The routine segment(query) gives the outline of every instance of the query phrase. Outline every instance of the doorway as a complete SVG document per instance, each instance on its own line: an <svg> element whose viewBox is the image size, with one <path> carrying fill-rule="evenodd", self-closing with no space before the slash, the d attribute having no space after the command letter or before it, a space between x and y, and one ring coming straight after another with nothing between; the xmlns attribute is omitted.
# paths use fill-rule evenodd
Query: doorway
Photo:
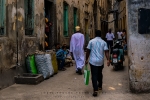
<svg viewBox="0 0 150 100"><path fill-rule="evenodd" d="M88 30L88 19L85 19L85 30L84 28L85 32L85 44L87 47L88 41L89 43L90 38Z"/></svg>
<svg viewBox="0 0 150 100"><path fill-rule="evenodd" d="M54 44L54 33L53 29L54 31L54 26L53 22L54 18L53 19L53 14L54 10L53 12L54 7L53 9L54 5L53 2L51 2L47 0L45 0L45 5L44 3L45 9L45 18L49 19L48 20L48 21L49 22L45 23L47 27L45 27L45 34L47 35L47 39L46 37L45 40L48 44L48 47L45 47L46 50L52 49L52 47Z"/></svg>

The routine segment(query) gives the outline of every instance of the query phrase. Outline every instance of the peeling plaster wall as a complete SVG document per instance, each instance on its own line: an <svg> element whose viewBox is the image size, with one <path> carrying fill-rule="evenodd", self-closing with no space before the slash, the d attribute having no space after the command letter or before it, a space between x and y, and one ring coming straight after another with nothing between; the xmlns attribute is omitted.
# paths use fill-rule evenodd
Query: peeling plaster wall
<svg viewBox="0 0 150 100"><path fill-rule="evenodd" d="M129 63L130 87L132 91L141 92L145 92L150 91L150 43L150 34L139 34L138 31L138 9L141 8L146 8L150 9L150 1L148 0L127 0L127 17L128 39L128 47Z"/></svg>
<svg viewBox="0 0 150 100"><path fill-rule="evenodd" d="M114 18L113 14L109 14L108 17L108 21L110 22L112 23L108 23L108 29L111 29L114 34L115 32L115 22L112 22L111 21L115 20L114 19Z"/></svg>
<svg viewBox="0 0 150 100"><path fill-rule="evenodd" d="M116 30L120 29L121 30L128 28L126 26L126 0L124 0L120 2L118 8L119 15L118 16L118 29Z"/></svg>
<svg viewBox="0 0 150 100"><path fill-rule="evenodd" d="M118 15L117 19L114 17L116 16L112 15L116 13L109 14L108 20L110 21L108 22L114 21L112 23L109 23L109 28L113 29L112 30L113 33L114 31L116 38L117 36L117 34L116 34L118 30L122 30L125 29L126 30L127 29L126 24L126 0L121 1L116 3L114 0L112 0L112 5L116 5L111 8L114 10L118 10ZM113 21L115 19L117 20ZM119 25L116 25L117 24Z"/></svg>
<svg viewBox="0 0 150 100"><path fill-rule="evenodd" d="M15 0L6 0L6 18L5 23L6 29L6 33L5 35L0 37L0 79L0 89L7 87L14 83L14 76L22 73L25 72L26 72L25 63L25 56L28 54L33 54L36 50L40 49L39 48L40 43L42 45L43 43L43 49L44 47L44 29L45 25L44 16L44 0L35 0L34 9L35 9L34 16L35 19L34 32L33 36L25 36L25 26L24 5L24 0ZM17 41L16 43L17 31L18 33L18 61L20 65L18 69L15 69L17 58ZM17 4L17 9L16 6L16 2ZM17 15L16 17L16 13L17 11Z"/></svg>
<svg viewBox="0 0 150 100"><path fill-rule="evenodd" d="M110 1L106 0L97 0L98 4L99 4L98 11L98 18L100 29L102 32L102 36L101 37L105 40L106 40L105 35L106 37L106 33L108 32L108 23L107 22L109 18L108 17L108 11L109 11L111 6Z"/></svg>
<svg viewBox="0 0 150 100"><path fill-rule="evenodd" d="M81 28L81 31L84 35L85 33L85 18L88 19L88 33L91 38L95 37L94 36L94 23L93 12L93 8L94 0L56 0L56 8L57 24L57 36L58 36L57 38L58 42L62 44L65 43L69 45L70 43L70 39L71 35L75 32L73 32L74 27L73 20L73 7L75 7L79 10L77 10L78 14L78 24ZM67 3L69 6L69 18L68 16L69 20L69 35L68 37L64 37L63 34L63 2L67 2ZM86 18L85 12L89 13L88 14L88 15ZM85 5L89 5L88 6L86 9ZM100 20L99 18L98 23ZM100 27L99 28L100 30Z"/></svg>

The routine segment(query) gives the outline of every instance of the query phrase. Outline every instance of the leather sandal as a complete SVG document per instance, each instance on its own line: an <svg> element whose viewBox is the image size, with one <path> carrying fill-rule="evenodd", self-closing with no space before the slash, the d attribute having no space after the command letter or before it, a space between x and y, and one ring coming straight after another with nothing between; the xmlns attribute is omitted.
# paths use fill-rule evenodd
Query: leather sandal
<svg viewBox="0 0 150 100"><path fill-rule="evenodd" d="M94 91L93 96L96 97L97 97L98 93L97 91Z"/></svg>

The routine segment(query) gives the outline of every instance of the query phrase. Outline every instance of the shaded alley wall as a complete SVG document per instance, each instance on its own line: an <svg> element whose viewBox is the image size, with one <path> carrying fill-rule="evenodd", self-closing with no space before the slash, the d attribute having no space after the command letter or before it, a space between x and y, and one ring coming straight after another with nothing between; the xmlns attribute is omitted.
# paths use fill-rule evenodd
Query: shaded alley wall
<svg viewBox="0 0 150 100"><path fill-rule="evenodd" d="M130 87L132 91L143 92L145 92L150 91L150 43L150 33L144 34L139 34L138 29L138 19L141 17L137 14L139 13L138 10L140 8L145 8L150 10L150 1L148 0L127 0L127 26L128 32L127 30L128 36L128 47L129 63ZM145 20L144 18L143 22Z"/></svg>

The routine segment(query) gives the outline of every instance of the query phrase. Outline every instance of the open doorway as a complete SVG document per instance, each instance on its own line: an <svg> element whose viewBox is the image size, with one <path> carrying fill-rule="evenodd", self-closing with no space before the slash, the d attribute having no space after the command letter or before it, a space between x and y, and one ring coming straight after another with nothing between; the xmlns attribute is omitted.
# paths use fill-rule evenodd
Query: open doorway
<svg viewBox="0 0 150 100"><path fill-rule="evenodd" d="M45 35L48 37L45 38L45 42L46 41L48 45L46 47L45 45L45 50L47 50L51 49L54 43L52 42L54 42L53 29L54 29L53 26L54 28L53 22L54 18L53 20L53 8L54 10L53 5L54 5L53 2L51 2L47 0L45 0L45 18L48 20L45 20Z"/></svg>
<svg viewBox="0 0 150 100"><path fill-rule="evenodd" d="M84 28L85 32L85 46L87 46L90 39L89 33L88 30L88 19L85 19L85 30Z"/></svg>

